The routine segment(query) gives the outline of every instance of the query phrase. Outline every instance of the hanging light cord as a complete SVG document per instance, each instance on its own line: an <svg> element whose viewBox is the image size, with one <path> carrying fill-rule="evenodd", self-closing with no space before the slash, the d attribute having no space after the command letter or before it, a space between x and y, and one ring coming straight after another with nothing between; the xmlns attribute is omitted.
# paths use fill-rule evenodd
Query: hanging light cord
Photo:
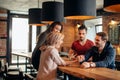
<svg viewBox="0 0 120 80"><path fill-rule="evenodd" d="M39 2L41 1L38 0L38 9L39 7Z"/></svg>

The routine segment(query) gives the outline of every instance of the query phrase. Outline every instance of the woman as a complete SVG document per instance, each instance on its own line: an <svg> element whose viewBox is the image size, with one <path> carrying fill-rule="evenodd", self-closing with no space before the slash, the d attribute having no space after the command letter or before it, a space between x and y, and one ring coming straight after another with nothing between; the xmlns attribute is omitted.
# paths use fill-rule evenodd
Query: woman
<svg viewBox="0 0 120 80"><path fill-rule="evenodd" d="M64 35L62 33L56 32L51 32L47 37L46 41L45 42L44 46L40 47L41 52L40 63L38 72L37 76L37 80L56 80L57 68L58 65L67 65L68 63L63 60L62 59L59 55L58 48L60 48L60 46L63 42Z"/></svg>
<svg viewBox="0 0 120 80"><path fill-rule="evenodd" d="M48 28L45 32L41 33L39 37L38 36L38 41L36 46L33 52L32 53L32 63L34 67L34 68L38 70L39 65L39 61L41 52L39 49L40 46L44 44L46 37L50 32L62 32L63 28L63 25L59 22L53 22Z"/></svg>

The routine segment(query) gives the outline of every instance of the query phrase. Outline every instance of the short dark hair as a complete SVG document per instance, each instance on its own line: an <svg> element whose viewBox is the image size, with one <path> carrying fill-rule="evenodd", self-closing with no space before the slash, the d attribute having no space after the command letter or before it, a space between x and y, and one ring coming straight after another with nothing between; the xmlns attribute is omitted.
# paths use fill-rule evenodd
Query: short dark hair
<svg viewBox="0 0 120 80"><path fill-rule="evenodd" d="M87 33L87 28L83 23L78 29L78 30L82 30L85 29Z"/></svg>
<svg viewBox="0 0 120 80"><path fill-rule="evenodd" d="M102 37L101 38L102 40L106 40L107 42L108 38L108 35L104 32L99 32L95 34Z"/></svg>

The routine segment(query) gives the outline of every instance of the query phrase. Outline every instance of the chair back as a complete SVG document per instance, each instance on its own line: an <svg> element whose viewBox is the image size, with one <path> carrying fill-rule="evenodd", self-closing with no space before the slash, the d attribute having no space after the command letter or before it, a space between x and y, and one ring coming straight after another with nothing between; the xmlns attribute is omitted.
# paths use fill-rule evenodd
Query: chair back
<svg viewBox="0 0 120 80"><path fill-rule="evenodd" d="M0 60L0 72L3 72L5 69L5 65L4 67L5 63L4 65L4 60Z"/></svg>

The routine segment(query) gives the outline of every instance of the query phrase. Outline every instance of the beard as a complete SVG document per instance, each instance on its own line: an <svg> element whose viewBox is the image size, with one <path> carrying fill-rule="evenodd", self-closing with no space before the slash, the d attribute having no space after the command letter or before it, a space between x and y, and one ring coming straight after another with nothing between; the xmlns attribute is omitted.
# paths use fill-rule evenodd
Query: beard
<svg viewBox="0 0 120 80"><path fill-rule="evenodd" d="M95 42L95 46L99 48L100 46L100 44L96 43Z"/></svg>
<svg viewBox="0 0 120 80"><path fill-rule="evenodd" d="M81 36L79 40L82 41L84 41L86 39L82 37Z"/></svg>

